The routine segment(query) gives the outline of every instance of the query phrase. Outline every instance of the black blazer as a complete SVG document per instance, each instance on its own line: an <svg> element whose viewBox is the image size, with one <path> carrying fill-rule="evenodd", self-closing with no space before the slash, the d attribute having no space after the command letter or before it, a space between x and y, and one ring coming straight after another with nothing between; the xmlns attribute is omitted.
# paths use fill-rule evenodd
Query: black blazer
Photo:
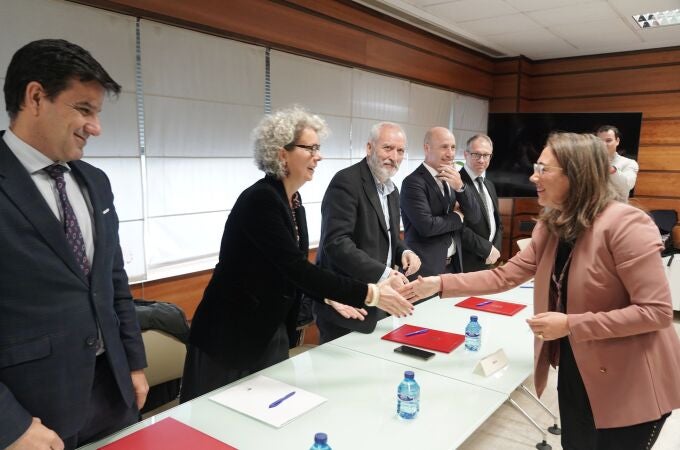
<svg viewBox="0 0 680 450"><path fill-rule="evenodd" d="M493 216L491 219L495 221L496 227L495 234L491 242L488 239L490 231L488 212L484 209L480 194L466 170L460 170L462 180L466 183L466 189L473 193L476 201L480 207L481 213L481 219L477 221L470 220L466 214L464 222L465 227L462 234L463 256L463 266L466 272L470 272L492 268L492 265L487 265L485 262L491 250L492 245L500 251L502 246L502 235L503 229L501 220L499 215L498 200L494 184L486 178L483 183L491 198L493 206Z"/></svg>
<svg viewBox="0 0 680 450"><path fill-rule="evenodd" d="M205 352L225 362L229 368L248 369L260 359L274 333L282 323L286 325L290 337L294 334L300 297L303 292L311 296L332 298L356 306L361 306L366 298L367 285L322 269L308 261L308 239L304 207L296 208L296 218L301 242L296 242L293 220L283 183L271 176L266 176L242 192L228 217L222 239L218 263L192 321L190 342Z"/></svg>
<svg viewBox="0 0 680 450"><path fill-rule="evenodd" d="M418 254L422 262L419 275L430 276L444 273L446 265L446 254L451 242L455 239L457 259L462 268L463 264L461 255L466 250L461 244L461 236L463 228L463 222L453 210L453 205L458 202L464 215L474 222L480 219L480 209L467 185L462 193L458 193L451 189L451 205L448 205L437 183L425 166L422 164L405 178L402 184L401 201L402 220L404 225L406 244Z"/></svg>
<svg viewBox="0 0 680 450"><path fill-rule="evenodd" d="M84 424L94 376L98 321L103 335L108 359L122 396L129 406L135 399L129 372L146 367L145 354L125 271L118 238L118 222L109 180L101 170L81 161L69 162L74 175L87 190L93 211L94 221L95 251L89 280L83 275L67 242L62 225L50 209L28 173L0 137L0 432L0 448L6 447L26 430L34 415L63 438L74 435Z"/></svg>
<svg viewBox="0 0 680 450"><path fill-rule="evenodd" d="M390 241L374 178L365 159L338 172L331 181L324 196L321 207L322 217L320 242L317 254L317 262L319 266L367 283L377 282L385 270ZM331 307L320 301L313 304L319 327L326 320L349 330L371 332L375 327L378 316L376 307L366 307L368 314L364 321L343 318ZM390 227L392 251L392 259L390 266L401 266L402 254L407 248L399 236L399 192L396 188L387 198L390 217Z"/></svg>

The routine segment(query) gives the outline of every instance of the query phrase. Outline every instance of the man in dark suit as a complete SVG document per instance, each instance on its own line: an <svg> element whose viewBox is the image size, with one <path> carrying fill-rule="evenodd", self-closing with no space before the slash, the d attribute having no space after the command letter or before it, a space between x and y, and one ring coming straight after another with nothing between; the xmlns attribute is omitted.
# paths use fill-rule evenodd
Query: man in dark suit
<svg viewBox="0 0 680 450"><path fill-rule="evenodd" d="M463 264L461 255L466 250L460 246L464 215L473 222L480 219L480 210L469 188L465 186L454 164L455 150L455 137L447 128L435 127L427 131L424 141L425 162L404 179L402 184L401 201L402 219L404 226L406 244L422 258L422 265L419 275L428 276L444 273L457 273L462 271Z"/></svg>
<svg viewBox="0 0 680 450"><path fill-rule="evenodd" d="M0 356L0 448L23 449L70 449L113 432L138 420L138 410L144 403L148 387L143 371L147 362L119 246L118 225L110 183L104 172L80 160L88 137L100 135L99 115L106 92L119 93L120 87L88 52L78 46L62 40L40 40L28 44L16 52L9 65L4 85L5 101L11 125L0 137Z"/></svg>
<svg viewBox="0 0 680 450"><path fill-rule="evenodd" d="M392 275L392 282L402 283L408 280L393 270L394 266L400 265L408 276L419 271L420 260L415 253L407 249L400 237L399 204L399 192L391 179L396 173L404 157L406 146L406 137L402 128L395 123L384 122L373 125L366 148L366 158L355 164L338 172L330 182L322 203L322 220L320 241L317 256L317 263L322 267L366 283L376 283L386 281ZM387 316L374 307L356 308L331 301L314 302L314 310L322 344L353 331L372 333L378 320Z"/></svg>
<svg viewBox="0 0 680 450"><path fill-rule="evenodd" d="M502 225L498 210L498 200L494 185L485 177L493 152L492 140L486 135L477 133L467 141L465 153L465 166L460 172L461 178L475 198L481 209L481 219L477 221L472 221L466 216L464 222L465 227L462 235L463 257L463 267L465 272L470 272L492 268L499 258L502 244Z"/></svg>

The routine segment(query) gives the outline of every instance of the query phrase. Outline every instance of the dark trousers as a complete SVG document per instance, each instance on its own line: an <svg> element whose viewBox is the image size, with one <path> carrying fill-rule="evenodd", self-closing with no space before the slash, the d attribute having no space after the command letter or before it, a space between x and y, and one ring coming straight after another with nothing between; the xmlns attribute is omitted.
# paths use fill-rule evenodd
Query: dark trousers
<svg viewBox="0 0 680 450"><path fill-rule="evenodd" d="M187 352L180 395L180 403L186 402L275 364L288 358L289 341L285 325L281 325L274 334L267 347L265 352L252 367L244 369L231 368L228 360L208 354L198 347L190 344Z"/></svg>
<svg viewBox="0 0 680 450"><path fill-rule="evenodd" d="M560 416L562 426L561 443L564 450L647 450L652 448L669 413L656 420L630 426L616 428L596 429L589 400L580 373L576 364L568 338L561 338L560 343L560 356L558 378L558 397Z"/></svg>
<svg viewBox="0 0 680 450"><path fill-rule="evenodd" d="M96 441L135 423L140 420L140 415L135 403L129 408L121 395L116 381L114 377L105 353L97 357L94 382L85 423L82 429L75 435L63 439L66 449L74 449L88 443Z"/></svg>

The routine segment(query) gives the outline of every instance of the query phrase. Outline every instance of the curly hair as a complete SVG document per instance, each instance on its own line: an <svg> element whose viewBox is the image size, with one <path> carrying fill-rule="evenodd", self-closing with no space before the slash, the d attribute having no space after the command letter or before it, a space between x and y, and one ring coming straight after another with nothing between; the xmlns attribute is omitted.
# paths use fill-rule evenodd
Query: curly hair
<svg viewBox="0 0 680 450"><path fill-rule="evenodd" d="M285 176L284 168L278 156L279 150L296 141L304 129L314 130L321 139L329 133L328 125L321 117L309 113L302 107L296 105L289 108L279 110L265 116L253 131L255 164L261 170L280 179Z"/></svg>
<svg viewBox="0 0 680 450"><path fill-rule="evenodd" d="M549 230L556 233L561 239L574 242L586 228L590 227L597 216L615 196L609 182L609 162L607 150L602 140L591 134L562 133L551 133L545 146L550 148L569 181L569 194L561 210L549 208L544 208L539 217L539 221L543 221Z"/></svg>

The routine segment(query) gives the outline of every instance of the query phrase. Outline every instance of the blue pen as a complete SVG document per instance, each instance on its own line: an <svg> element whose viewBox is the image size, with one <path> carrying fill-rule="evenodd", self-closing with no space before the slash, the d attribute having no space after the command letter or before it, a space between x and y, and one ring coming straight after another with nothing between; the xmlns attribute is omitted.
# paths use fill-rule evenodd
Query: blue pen
<svg viewBox="0 0 680 450"><path fill-rule="evenodd" d="M531 285L521 285L520 288L532 288L535 286Z"/></svg>
<svg viewBox="0 0 680 450"><path fill-rule="evenodd" d="M492 301L488 300L490 301L486 301L476 304L477 307L485 306L492 303Z"/></svg>
<svg viewBox="0 0 680 450"><path fill-rule="evenodd" d="M429 329L422 329L416 331L410 332L404 335L406 337L423 334L429 331Z"/></svg>
<svg viewBox="0 0 680 450"><path fill-rule="evenodd" d="M271 408L275 407L279 405L284 401L293 396L296 392L297 391L293 391L291 392L290 392L284 396L276 400L269 405L269 408Z"/></svg>

